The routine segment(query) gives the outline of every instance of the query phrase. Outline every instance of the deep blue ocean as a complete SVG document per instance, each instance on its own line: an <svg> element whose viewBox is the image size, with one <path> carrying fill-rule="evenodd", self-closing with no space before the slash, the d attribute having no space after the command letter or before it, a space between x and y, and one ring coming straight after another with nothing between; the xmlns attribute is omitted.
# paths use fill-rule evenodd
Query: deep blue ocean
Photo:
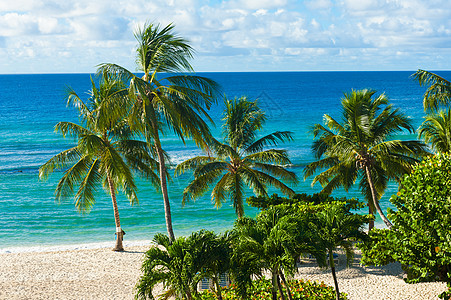
<svg viewBox="0 0 451 300"><path fill-rule="evenodd" d="M111 201L109 195L99 186L95 204L89 214L79 214L71 201L55 203L54 190L62 172L56 172L46 181L39 181L38 168L54 155L74 145L74 140L64 138L54 132L54 125L60 121L78 121L77 112L72 108L66 107L66 88L70 86L83 97L90 88L90 74L43 74L39 75L0 75L0 251L9 251L17 247L72 245L113 242L115 230ZM356 89L368 88L386 94L393 105L412 118L416 129L423 121L422 95L425 90L409 77L414 71L396 72L272 72L250 73L197 73L215 80L222 85L224 93L228 98L246 96L259 99L260 106L266 111L268 118L263 134L278 130L289 130L294 132L294 141L281 145L289 151L293 164L291 168L301 179L295 190L300 193L314 193L322 188L318 185L311 188L311 178L303 181L303 167L314 159L310 149L313 138L309 130L316 123L321 123L326 113L340 120L340 100L344 93ZM231 228L235 219L235 213L229 202L217 209L212 206L209 193L202 198L183 207L181 203L181 194L190 179L189 173L179 177L174 177L169 187L174 229L177 236L204 228L219 232ZM126 232L125 241L150 240L156 232L166 232L161 195L146 180L138 179L139 195L139 205L130 206L124 195L118 194L118 201L122 227ZM169 131L163 140L163 147L170 155L174 164L201 153L191 141L184 145ZM219 138L221 131L222 98L210 113L217 126L212 130ZM397 191L397 184L392 184L381 201L384 212L390 205L388 198ZM332 195L363 198L356 189L347 193L338 190ZM246 206L245 213L250 216L256 216L257 210ZM405 133L395 138L412 139L417 136ZM451 78L451 71L436 72L446 78Z"/></svg>

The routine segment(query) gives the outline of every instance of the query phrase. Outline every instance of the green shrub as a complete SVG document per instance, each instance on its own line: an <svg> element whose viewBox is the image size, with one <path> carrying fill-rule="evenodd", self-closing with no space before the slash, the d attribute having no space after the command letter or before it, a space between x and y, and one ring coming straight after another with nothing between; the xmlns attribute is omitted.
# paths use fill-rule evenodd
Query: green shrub
<svg viewBox="0 0 451 300"><path fill-rule="evenodd" d="M392 196L390 200L396 207L398 211L389 210L388 216L394 223L392 230L375 230L370 233L370 242L362 245L362 263L368 264L381 265L394 261L400 262L407 271L407 282L438 281L451 282L451 156L447 154L438 154L427 159L416 166L411 174L405 176L401 183L401 187L398 193Z"/></svg>
<svg viewBox="0 0 451 300"><path fill-rule="evenodd" d="M335 292L333 287L325 285L322 281L321 283L301 280L289 280L289 286L292 293L293 299L327 300L335 300ZM272 299L271 294L271 282L267 279L260 279L253 282L253 285L248 292L249 299L254 300L259 300ZM239 299L235 284L231 284L229 287L223 288L222 293L223 299ZM210 291L205 291L200 294L200 300L212 300L217 299L214 293ZM347 295L341 292L340 296L342 300L348 300Z"/></svg>
<svg viewBox="0 0 451 300"><path fill-rule="evenodd" d="M310 195L303 193L301 194L296 194L290 198L281 197L274 193L271 197L263 196L258 197L252 196L246 200L249 205L263 210L267 209L272 206L282 205L286 205L303 208L316 211L329 204L337 203L344 203L344 206L347 211L354 210L358 210L366 206L365 203L361 202L357 199L353 198L349 199L344 197L340 198L335 198L329 195L322 193L317 193Z"/></svg>

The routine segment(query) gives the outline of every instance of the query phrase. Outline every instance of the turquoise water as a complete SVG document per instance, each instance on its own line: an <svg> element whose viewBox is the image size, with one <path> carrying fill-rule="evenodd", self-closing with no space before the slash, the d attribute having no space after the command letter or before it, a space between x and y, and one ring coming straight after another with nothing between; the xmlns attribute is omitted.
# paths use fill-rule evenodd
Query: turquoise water
<svg viewBox="0 0 451 300"><path fill-rule="evenodd" d="M70 86L82 96L90 89L89 74L51 74L47 75L0 75L0 226L2 230L0 237L0 250L15 247L24 247L108 242L114 239L115 228L110 197L99 187L97 202L89 214L82 215L77 212L72 202L55 203L53 191L62 173L56 172L45 182L38 180L38 167L56 154L72 146L75 142L70 139L64 139L52 131L58 121L77 121L76 111L66 107L64 98L66 86ZM326 113L339 118L340 99L345 92L355 89L370 88L386 94L394 105L413 118L416 128L423 121L422 98L424 89L408 77L414 72L272 72L268 73L199 73L217 81L223 86L224 92L229 98L245 95L251 98L259 98L261 107L267 112L268 118L265 131L290 130L294 132L295 140L282 146L288 149L294 164L292 168L302 179L302 168L313 159L310 149L312 137L309 131L313 124L322 122L322 116ZM181 235L203 228L222 231L232 226L235 216L233 208L227 202L219 209L213 208L208 194L194 203L189 203L183 208L181 204L181 194L190 178L189 174L174 178L169 187L175 234ZM121 224L127 234L125 238L130 241L150 240L156 232L166 232L161 195L147 182L138 178L139 194L139 205L130 206L123 195L118 196ZM174 164L201 153L192 143L183 144L170 134L164 138L164 146L171 156ZM211 115L217 124L214 131L218 137L221 130L222 104L212 108ZM310 187L311 180L302 180L294 189L300 193L312 193L320 190L320 186ZM390 205L388 199L390 195L396 192L397 186L392 184L380 204L384 212ZM360 197L359 191L347 192L337 191L334 196ZM246 206L245 213L253 217L258 211ZM451 78L451 72L437 72L446 78ZM404 133L401 138L415 138Z"/></svg>

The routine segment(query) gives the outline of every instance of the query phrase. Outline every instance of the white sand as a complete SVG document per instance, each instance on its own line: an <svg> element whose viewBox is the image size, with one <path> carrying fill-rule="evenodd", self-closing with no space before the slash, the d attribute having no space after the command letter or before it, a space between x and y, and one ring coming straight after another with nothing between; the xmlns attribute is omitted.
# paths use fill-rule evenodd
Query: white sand
<svg viewBox="0 0 451 300"><path fill-rule="evenodd" d="M0 299L134 299L134 287L138 280L143 256L148 247L140 246L126 248L127 252L118 253L112 251L108 248L81 250L46 252L33 252L0 254ZM342 262L338 267L338 279L340 291L348 293L350 299L404 299L438 299L437 295L446 289L446 283L437 283L407 284L402 280L403 274L399 264L393 264L383 267L362 267L357 264L347 270ZM305 263L299 269L299 273L296 277L312 280L323 281L329 285L334 285L330 270L320 270L311 263ZM341 262L345 261L341 255Z"/></svg>

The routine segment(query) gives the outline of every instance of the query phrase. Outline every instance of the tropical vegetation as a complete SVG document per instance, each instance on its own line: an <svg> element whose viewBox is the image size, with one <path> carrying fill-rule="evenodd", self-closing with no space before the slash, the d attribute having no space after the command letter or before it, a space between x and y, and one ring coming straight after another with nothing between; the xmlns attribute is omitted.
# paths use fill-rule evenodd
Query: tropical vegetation
<svg viewBox="0 0 451 300"><path fill-rule="evenodd" d="M288 286L292 294L292 299L295 300L305 299L314 300L331 300L335 299L335 292L333 287L327 285L322 282L308 281L310 280L305 281L301 279L297 280L292 279L288 281ZM248 299L255 300L272 300L272 292L271 294L272 285L270 279L261 278L257 280L254 280L248 291ZM239 299L239 294L237 290L237 287L234 283L222 290L224 300L231 299ZM213 300L217 299L215 294L207 290L200 294L199 300ZM348 299L346 293L341 293L339 297L343 300ZM281 285L284 292L286 291L285 285Z"/></svg>
<svg viewBox="0 0 451 300"><path fill-rule="evenodd" d="M292 295L287 283L287 276L293 276L296 270L296 264L299 257L302 253L311 253L318 257L318 261L322 263L324 257L320 257L317 253L321 253L318 249L314 239L306 229L306 219L301 215L297 215L294 210L288 207L277 206L279 207L272 207L260 213L255 219L243 218L237 220L233 230L235 237L233 241L232 272L237 285L237 290L244 299L247 295L247 291L252 284L252 278L256 276L260 279L265 271L269 272L272 284L272 299L278 299L277 294L278 292L282 298L285 298L285 293L282 289L282 281L286 288L286 295L292 300Z"/></svg>
<svg viewBox="0 0 451 300"><path fill-rule="evenodd" d="M307 165L304 172L306 178L321 170L313 179L312 185L318 182L323 186L322 192L329 193L342 186L347 192L359 179L359 187L368 203L370 215L376 210L388 228L393 226L380 208L379 201L385 190L389 180L399 181L403 175L411 172L413 166L428 154L425 144L415 140L402 140L390 139L395 134L400 133L404 130L415 132L410 119L392 106L383 94L373 98L377 92L368 90L354 90L345 94L342 100L342 123L328 115L324 115L324 125L316 124L313 128L314 141L312 150L318 160ZM374 228L374 221L370 221L370 229Z"/></svg>
<svg viewBox="0 0 451 300"><path fill-rule="evenodd" d="M174 132L183 142L189 137L195 141L200 147L205 147L205 141L209 140L210 130L204 118L212 122L207 111L215 101L220 90L217 83L207 78L195 75L189 61L193 55L193 49L186 40L174 33L174 26L170 24L162 28L158 25L152 24L147 24L142 28L138 29L135 34L138 44L136 51L136 62L138 71L144 73L141 77L130 71L116 64L106 63L99 66L98 73L106 73L115 74L128 83L128 93L132 106L130 118L132 127L140 131L145 138L151 153L156 156L159 163L159 186L163 197L165 216L168 234L171 240L175 239L173 230L168 189L167 163L168 159L163 149L162 138L167 130Z"/></svg>
<svg viewBox="0 0 451 300"><path fill-rule="evenodd" d="M451 149L451 109L449 108L451 92L451 86L450 82L436 74L422 70L419 70L412 75L421 85L428 85L428 88L423 96L423 102L424 108L427 113L426 117L419 130L419 137L424 139L426 143L430 143L436 152L449 152Z"/></svg>
<svg viewBox="0 0 451 300"><path fill-rule="evenodd" d="M264 149L269 145L274 145L292 139L292 133L288 131L278 131L258 137L258 133L263 128L266 118L264 111L259 108L257 101L248 100L245 96L237 99L225 99L224 123L223 128L224 142L222 143L213 138L208 141L208 155L194 157L179 164L176 169L177 174L181 174L189 170L193 171L194 178L185 189L183 193L183 203L190 199L194 200L202 195L214 184L211 196L212 201L216 207L220 207L229 196L239 219L244 216L243 199L245 195L245 186L250 187L257 196L267 196L267 186L274 186L286 194L294 196L294 191L282 181L294 183L298 181L295 173L286 169L284 165L291 164L287 151L280 149Z"/></svg>
<svg viewBox="0 0 451 300"><path fill-rule="evenodd" d="M451 208L449 201L451 194L451 154L439 154L426 159L415 167L412 173L406 176L401 183L399 192L390 199L397 210L389 210L389 216L393 221L393 230L376 230L370 233L370 240L360 246L362 250L362 263L367 264L383 265L395 261L400 262L406 269L408 275L406 281L413 283L427 281L443 281L451 285L451 242L449 229L451 225Z"/></svg>
<svg viewBox="0 0 451 300"><path fill-rule="evenodd" d="M426 111L435 111L439 109L439 107L445 105L445 106L450 104L451 96L451 83L447 80L440 76L434 73L420 69L411 76L418 81L420 85L429 86L423 96L423 106Z"/></svg>
<svg viewBox="0 0 451 300"><path fill-rule="evenodd" d="M353 242L360 241L365 241L367 236L362 227L364 224L369 222L370 218L367 216L350 213L344 206L337 203L317 212L313 217L313 219L309 224L309 228L313 233L317 242L322 246L320 248L327 254L329 263L334 281L336 298L337 300L341 300L335 268L334 253L338 248L344 249L347 260L346 262L348 267L352 263L354 256L354 247Z"/></svg>
<svg viewBox="0 0 451 300"><path fill-rule="evenodd" d="M172 242L169 237L163 234L158 234L154 236L155 247L151 247L146 253L142 267L142 274L136 287L136 299L154 299L155 285L162 283L164 288L163 292L158 298L165 299L172 297L185 300L197 299L198 293L197 287L200 281L204 278L215 278L216 274L229 266L227 261L229 245L227 239L227 235L218 236L210 231L201 230L193 233L187 237L179 237ZM215 290L220 291L217 285Z"/></svg>
<svg viewBox="0 0 451 300"><path fill-rule="evenodd" d="M55 131L61 133L64 137L71 136L77 140L77 145L56 155L39 168L39 175L41 179L45 179L56 169L64 170L64 174L59 181L55 191L56 199L59 201L69 197L75 193L75 205L80 212L87 212L94 205L97 186L102 185L110 195L112 200L116 230L116 242L115 251L122 251L123 232L120 221L116 196L117 190L121 190L125 193L131 204L138 203L137 192L132 169L140 170L150 178L155 178L154 169L156 163L148 154L147 146L144 142L134 139L134 135L125 119L129 112L130 107L127 103L127 89L123 82L117 77L106 74L100 79L98 88L93 80L89 98L85 102L72 90L68 91L67 103L77 108L79 112L81 124L70 122L59 122L55 127ZM145 160L149 165L142 164Z"/></svg>

